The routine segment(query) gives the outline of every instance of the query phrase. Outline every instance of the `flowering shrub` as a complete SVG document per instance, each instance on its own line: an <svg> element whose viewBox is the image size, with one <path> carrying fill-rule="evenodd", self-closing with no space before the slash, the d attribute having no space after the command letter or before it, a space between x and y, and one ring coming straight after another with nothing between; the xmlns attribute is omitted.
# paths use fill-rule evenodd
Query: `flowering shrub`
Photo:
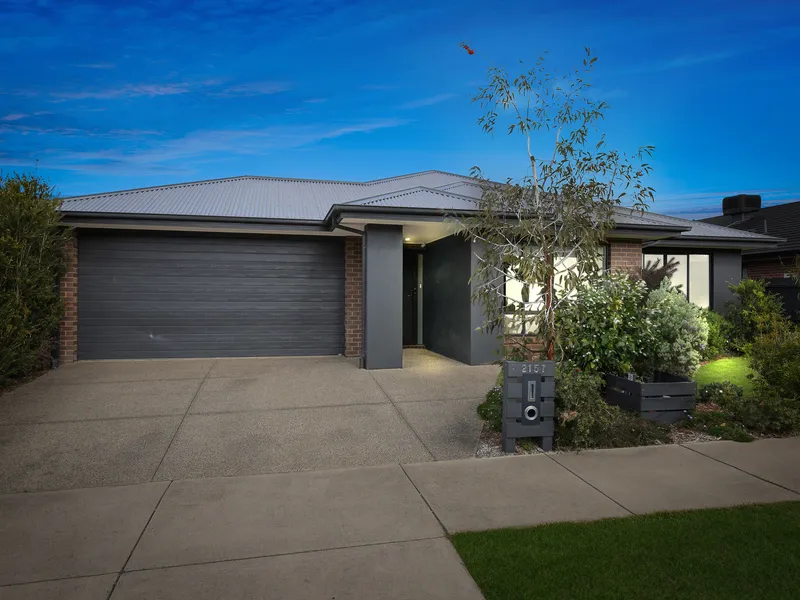
<svg viewBox="0 0 800 600"><path fill-rule="evenodd" d="M641 309L647 297L647 289L644 283L632 281L627 275L611 273L586 282L578 288L576 297L564 301L557 313L556 331L558 336L557 343L563 359L583 370L620 375L624 375L646 362L648 350L655 342L654 329L649 319Z"/></svg>
<svg viewBox="0 0 800 600"><path fill-rule="evenodd" d="M650 292L645 307L648 321L657 333L653 345L648 352L650 369L687 377L691 377L699 366L702 355L708 344L708 325L701 309L687 300L683 293L669 286L669 282L665 280L659 288Z"/></svg>
<svg viewBox="0 0 800 600"><path fill-rule="evenodd" d="M744 397L744 388L727 381L721 382L712 382L699 387L697 399L699 402L712 403L722 406L739 401Z"/></svg>

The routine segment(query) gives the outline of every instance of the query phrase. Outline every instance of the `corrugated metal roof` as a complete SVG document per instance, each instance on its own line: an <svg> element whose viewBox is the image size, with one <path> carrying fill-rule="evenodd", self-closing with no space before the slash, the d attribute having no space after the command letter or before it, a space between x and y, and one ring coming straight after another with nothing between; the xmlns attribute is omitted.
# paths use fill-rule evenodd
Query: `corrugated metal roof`
<svg viewBox="0 0 800 600"><path fill-rule="evenodd" d="M776 241L773 237L746 231L740 231L721 226L699 221L695 221L648 212L646 218L662 223L667 224L673 223L690 226L691 230L681 233L680 236L687 238L719 238L740 239L748 241L763 241L765 242Z"/></svg>
<svg viewBox="0 0 800 600"><path fill-rule="evenodd" d="M482 188L475 180L465 176L434 170L365 182L333 181L247 176L128 190L67 198L63 199L62 211L67 214L102 213L129 215L195 216L314 221L322 221L333 205L347 204L404 208L426 208L444 210L468 210L475 207L474 201L481 197ZM618 224L633 225L637 224L683 226L692 230L681 233L681 237L718 238L736 238L752 241L771 241L769 236L648 212L642 213L619 209L616 218Z"/></svg>
<svg viewBox="0 0 800 600"><path fill-rule="evenodd" d="M322 220L332 205L418 187L432 188L465 180L463 176L436 171L419 173L362 183L352 182L293 179L248 176L171 185L65 198L62 210L67 213L91 212L96 213L203 216L300 220Z"/></svg>
<svg viewBox="0 0 800 600"><path fill-rule="evenodd" d="M402 208L419 208L439 210L476 210L475 201L470 198L440 190L423 187L417 187L410 189L357 200L348 203L348 205L397 207Z"/></svg>

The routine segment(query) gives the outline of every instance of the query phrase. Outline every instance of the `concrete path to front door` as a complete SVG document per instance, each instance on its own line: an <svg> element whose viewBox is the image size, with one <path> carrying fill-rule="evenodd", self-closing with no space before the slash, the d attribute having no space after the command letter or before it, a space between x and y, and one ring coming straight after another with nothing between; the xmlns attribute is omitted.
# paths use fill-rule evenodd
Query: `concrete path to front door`
<svg viewBox="0 0 800 600"><path fill-rule="evenodd" d="M291 472L454 459L474 456L481 425L474 409L499 372L496 366L470 367L423 350L406 350L403 369L376 371L359 369L355 360L339 357L269 358L80 362L62 367L0 397L0 494L135 484L181 479Z"/></svg>
<svg viewBox="0 0 800 600"><path fill-rule="evenodd" d="M5 600L56 598L63 600L178 600L334 598L338 600L373 598L397 600L437 599L479 600L481 595L446 536L457 531L599 519L663 511L800 500L800 475L797 469L800 437L741 444L727 442L461 460L308 472L150 482L135 485L0 495L0 596Z"/></svg>

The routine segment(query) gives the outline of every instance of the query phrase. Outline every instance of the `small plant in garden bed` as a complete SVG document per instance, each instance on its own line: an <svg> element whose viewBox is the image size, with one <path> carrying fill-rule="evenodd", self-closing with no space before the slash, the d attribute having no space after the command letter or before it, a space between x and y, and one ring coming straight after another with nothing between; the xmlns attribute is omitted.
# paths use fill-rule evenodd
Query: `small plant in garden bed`
<svg viewBox="0 0 800 600"><path fill-rule="evenodd" d="M728 440L740 442L749 442L755 439L741 424L734 421L730 414L717 410L704 410L700 408L693 412L684 424L685 428L701 431L724 440Z"/></svg>
<svg viewBox="0 0 800 600"><path fill-rule="evenodd" d="M486 421L488 425L492 430L497 432L501 431L502 425L502 411L503 391L502 387L494 386L487 393L484 401L478 405L477 412L480 418Z"/></svg>

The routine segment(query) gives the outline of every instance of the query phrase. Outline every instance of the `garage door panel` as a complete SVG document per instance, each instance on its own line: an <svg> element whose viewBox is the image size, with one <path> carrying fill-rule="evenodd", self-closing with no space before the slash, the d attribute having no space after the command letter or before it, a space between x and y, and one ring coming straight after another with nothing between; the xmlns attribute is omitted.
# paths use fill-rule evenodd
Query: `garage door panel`
<svg viewBox="0 0 800 600"><path fill-rule="evenodd" d="M79 235L78 320L79 359L338 354L344 352L344 261L342 240L305 238L226 238L205 236L101 234Z"/></svg>

